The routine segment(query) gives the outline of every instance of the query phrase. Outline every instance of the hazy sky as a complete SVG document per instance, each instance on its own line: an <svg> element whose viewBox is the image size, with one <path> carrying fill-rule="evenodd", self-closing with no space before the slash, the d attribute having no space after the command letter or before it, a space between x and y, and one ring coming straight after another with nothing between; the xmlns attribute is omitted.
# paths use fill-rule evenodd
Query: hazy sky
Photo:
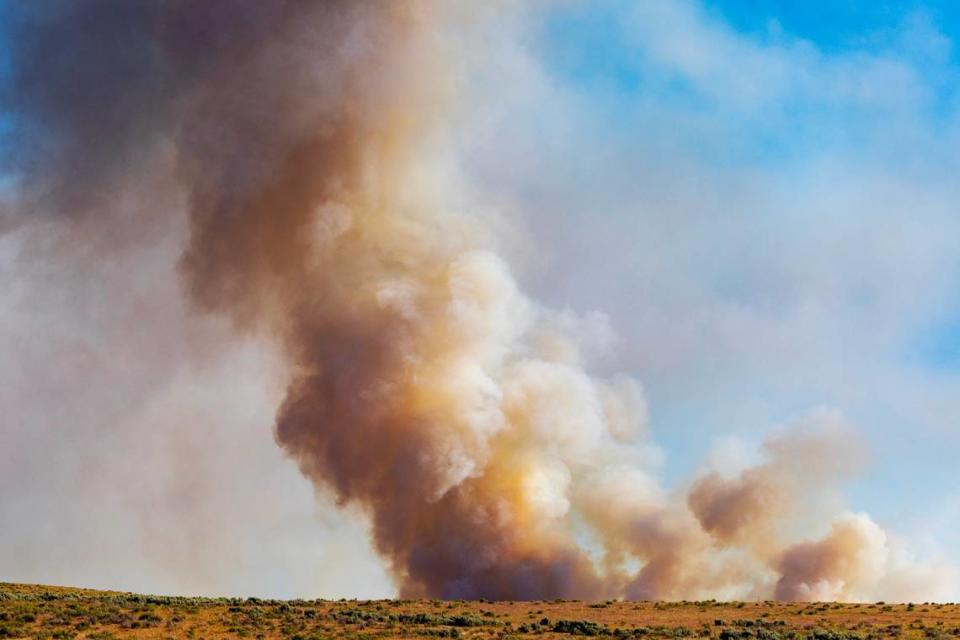
<svg viewBox="0 0 960 640"><path fill-rule="evenodd" d="M954 458L960 436L956 422L960 336L957 299L960 240L957 204L958 67L952 42L960 26L955 8L921 3L828 3L802 11L771 2L578 4L540 19L539 38L525 50L538 74L534 82L525 78L474 155L477 175L530 210L529 233L544 256L528 278L539 295L556 305L603 311L622 340L617 357L606 366L632 372L644 382L650 401L653 429L666 452L668 473L680 478L725 434L748 442L783 420L818 404L838 408L866 434L874 457L868 474L848 488L853 500L895 529L923 540L921 547L955 548L958 513Z"/></svg>
<svg viewBox="0 0 960 640"><path fill-rule="evenodd" d="M508 255L524 288L550 307L582 313L614 347L594 364L602 374L628 374L643 383L660 466L669 486L686 484L706 460L742 467L756 459L764 436L817 410L835 411L858 430L871 453L865 470L845 487L847 502L901 538L918 556L960 564L960 275L960 57L960 9L950 2L649 1L536 3L504 15L476 75L469 78L463 125L454 135L463 174L486 203L516 213L519 229ZM275 353L252 340L238 344L216 319L187 317L175 271L183 228L172 229L169 243L98 259L98 247L66 244L40 222L0 233L0 580L72 584L160 592L296 596L380 596L394 593L387 574L370 549L361 516L340 510L312 488L274 443L271 425L282 390Z"/></svg>

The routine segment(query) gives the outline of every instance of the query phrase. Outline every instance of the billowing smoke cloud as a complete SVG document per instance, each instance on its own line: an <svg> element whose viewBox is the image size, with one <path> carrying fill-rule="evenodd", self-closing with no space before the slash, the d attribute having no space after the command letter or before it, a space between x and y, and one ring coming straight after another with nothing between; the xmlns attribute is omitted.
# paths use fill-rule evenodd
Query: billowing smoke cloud
<svg viewBox="0 0 960 640"><path fill-rule="evenodd" d="M837 483L856 468L860 449L832 414L818 414L767 444L763 463L733 476L705 473L681 496L664 491L654 474L642 388L629 378L597 379L586 370L598 323L545 309L520 292L501 250L509 222L485 207L458 172L450 131L457 126L459 88L471 78L457 53L483 46L473 31L478 10L441 2L198 0L132 3L115 0L25 3L5 9L11 47L10 90L4 97L12 126L7 168L15 178L7 225L51 224L68 229L69 243L88 243L96 252L142 249L179 224L156 219L145 200L170 191L169 219L185 221L189 234L179 264L185 296L194 310L229 319L238 331L274 341L284 354L290 376L275 422L275 439L319 490L368 514L375 548L388 564L402 595L454 598L743 597L801 599L870 597L893 568L887 535L867 517L833 509ZM822 525L809 523L829 512Z"/></svg>
<svg viewBox="0 0 960 640"><path fill-rule="evenodd" d="M802 507L800 500L820 495L857 471L864 463L864 446L852 437L851 430L844 425L842 417L832 412L820 411L809 417L807 429L794 431L768 441L764 448L768 460L731 478L725 478L714 471L701 476L690 489L687 503L703 528L721 544L750 546L774 554L778 547L776 526L782 523L788 514Z"/></svg>

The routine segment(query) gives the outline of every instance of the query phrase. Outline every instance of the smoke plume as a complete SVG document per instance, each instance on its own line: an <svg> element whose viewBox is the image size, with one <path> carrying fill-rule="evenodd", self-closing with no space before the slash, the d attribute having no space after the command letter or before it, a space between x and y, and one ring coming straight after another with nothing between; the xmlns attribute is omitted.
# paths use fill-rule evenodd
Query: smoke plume
<svg viewBox="0 0 960 640"><path fill-rule="evenodd" d="M452 135L459 116L458 94L472 72L459 52L483 47L472 24L491 17L468 4L361 0L176 0L152 2L49 0L6 8L11 61L4 107L9 116L7 172L15 177L3 224L55 226L63 243L88 245L94 257L141 250L182 224L188 231L179 264L183 292L193 312L227 318L238 332L272 341L282 350L289 377L275 420L275 440L319 490L369 517L373 546L387 564L402 596L520 599L566 597L831 599L872 597L894 565L889 537L865 515L850 515L838 501L836 485L857 468L860 449L835 413L815 413L766 445L763 462L738 474L704 473L685 491L667 492L656 478L646 426L646 404L641 386L628 378L598 379L587 370L591 323L545 309L520 291L502 251L511 222L489 209L459 173ZM160 220L146 202L162 191L171 201Z"/></svg>

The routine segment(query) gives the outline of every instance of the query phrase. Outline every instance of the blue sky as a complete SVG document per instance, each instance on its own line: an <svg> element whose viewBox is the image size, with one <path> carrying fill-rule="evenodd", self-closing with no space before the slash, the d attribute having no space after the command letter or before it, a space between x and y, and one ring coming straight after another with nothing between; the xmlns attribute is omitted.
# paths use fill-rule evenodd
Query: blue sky
<svg viewBox="0 0 960 640"><path fill-rule="evenodd" d="M840 51L852 48L860 48L871 41L900 29L905 21L918 14L927 14L944 34L955 33L960 14L955 4L947 2L933 3L903 1L895 2L884 1L866 2L851 0L840 0L833 2L792 3L773 0L740 0L704 3L708 10L714 11L739 31L751 34L764 33L775 23L785 32L814 43L823 51Z"/></svg>
<svg viewBox="0 0 960 640"><path fill-rule="evenodd" d="M899 169L912 170L917 181L949 179L952 167L940 163L957 159L952 149L941 147L940 130L956 127L958 74L954 40L960 29L960 8L950 3L870 2L781 3L770 0L741 0L674 4L692 9L702 21L749 46L800 46L826 58L883 56L910 69L920 95L907 115L916 130L913 147L892 149L905 155L882 158ZM643 130L643 119L629 116L644 103L653 99L664 107L720 119L731 114L730 105L693 87L682 73L662 73L663 69L648 63L644 47L631 42L630 24L637 4L628 2L577 4L555 13L546 22L542 53L547 71L575 89L590 93L591 105L629 135ZM849 105L828 94L802 92L753 110L748 108L744 119L724 122L724 133L734 132L739 139L715 157L703 156L710 164L727 167L748 166L777 179L781 174L817 162L830 161L833 152L839 161L855 162L857 153L868 154L883 144L902 140L884 131L886 124L905 115L882 104ZM904 346L904 357L947 373L960 365L960 309L948 306L918 325L914 340ZM819 215L843 216L846 212L839 210ZM735 107L732 115L745 115Z"/></svg>

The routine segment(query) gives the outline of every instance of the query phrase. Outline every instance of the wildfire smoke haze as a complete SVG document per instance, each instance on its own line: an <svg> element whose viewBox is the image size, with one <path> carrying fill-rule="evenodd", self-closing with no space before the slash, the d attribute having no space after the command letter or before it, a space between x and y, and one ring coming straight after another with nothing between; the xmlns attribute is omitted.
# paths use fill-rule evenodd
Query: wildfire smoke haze
<svg viewBox="0 0 960 640"><path fill-rule="evenodd" d="M698 599L707 597L803 600L937 597L949 577L943 570L904 559L892 538L865 514L848 511L837 489L863 465L864 447L839 413L818 409L768 440L758 463L732 472L707 471L672 491L660 480L643 388L631 378L590 375L591 350L606 339L602 322L552 310L524 294L511 272L510 233L519 222L495 210L458 170L456 135L466 86L484 60L484 26L492 11L444 2L177 0L169 2L29 2L10 9L12 90L5 98L19 152L7 159L16 178L4 221L8 229L54 229L58 242L90 246L93 253L136 252L173 240L183 243L177 265L182 293L192 313L229 319L235 332L277 345L288 377L274 424L276 442L320 492L359 509L369 519L372 543L404 597L519 599L572 598Z"/></svg>

